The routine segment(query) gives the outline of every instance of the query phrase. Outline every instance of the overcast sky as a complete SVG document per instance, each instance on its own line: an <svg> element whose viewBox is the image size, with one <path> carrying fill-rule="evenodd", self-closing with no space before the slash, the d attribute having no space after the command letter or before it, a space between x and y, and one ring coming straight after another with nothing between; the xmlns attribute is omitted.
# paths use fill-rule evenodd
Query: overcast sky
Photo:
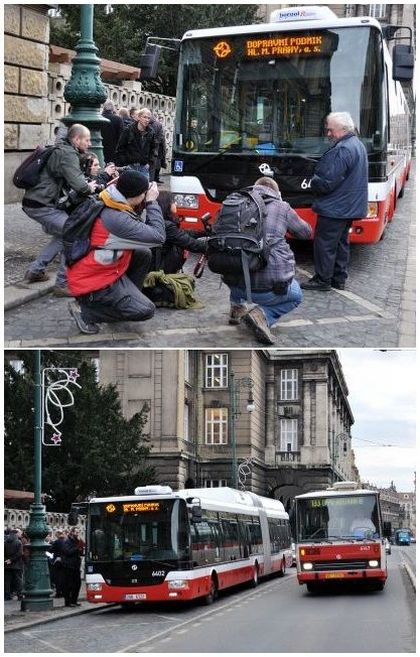
<svg viewBox="0 0 420 657"><path fill-rule="evenodd" d="M382 351L365 349L339 349L338 352L349 391L349 401L355 420L352 430L352 443L361 479L382 487L388 487L393 480L398 492L414 491L414 472L416 468L415 434L416 420L416 355L415 350ZM383 445L395 445L387 448Z"/></svg>

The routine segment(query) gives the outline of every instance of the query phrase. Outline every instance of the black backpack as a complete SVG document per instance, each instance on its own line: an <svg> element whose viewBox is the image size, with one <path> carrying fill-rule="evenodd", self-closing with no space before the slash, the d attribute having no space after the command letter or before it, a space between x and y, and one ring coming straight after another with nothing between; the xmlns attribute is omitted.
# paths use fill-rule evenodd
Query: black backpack
<svg viewBox="0 0 420 657"><path fill-rule="evenodd" d="M90 235L95 220L100 214L105 205L97 196L90 196L79 204L68 217L64 223L63 232L63 237L64 253L66 265L70 267L86 255L90 250Z"/></svg>
<svg viewBox="0 0 420 657"><path fill-rule="evenodd" d="M37 146L35 150L22 162L16 170L13 177L13 184L18 188L27 190L35 186L39 182L41 173L47 164L48 160L55 148L55 146Z"/></svg>
<svg viewBox="0 0 420 657"><path fill-rule="evenodd" d="M266 241L266 218L267 214L265 197L251 187L232 193L226 197L212 227L212 233L208 239L208 265L210 270L223 276L226 282L240 281L244 279L247 292L247 301L251 304L251 291L250 272L255 272L265 267L268 261L268 257Z"/></svg>

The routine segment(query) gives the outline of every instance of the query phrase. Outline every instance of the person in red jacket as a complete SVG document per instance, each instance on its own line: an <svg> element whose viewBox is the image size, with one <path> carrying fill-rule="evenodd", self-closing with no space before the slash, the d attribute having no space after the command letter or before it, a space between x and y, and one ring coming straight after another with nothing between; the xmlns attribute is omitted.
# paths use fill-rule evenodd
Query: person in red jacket
<svg viewBox="0 0 420 657"><path fill-rule="evenodd" d="M143 321L153 316L156 307L141 291L144 279L148 272L151 260L151 247L161 246L165 240L165 227L162 212L157 201L159 193L156 183L149 183L145 175L133 170L123 171L116 183L107 187L99 196L106 206L94 222L90 237L90 249L87 255L67 269L68 286L78 303L73 302L69 303L69 311L81 332L87 334L99 333L99 322L134 321ZM145 204L146 220L142 221L137 212L142 209Z"/></svg>

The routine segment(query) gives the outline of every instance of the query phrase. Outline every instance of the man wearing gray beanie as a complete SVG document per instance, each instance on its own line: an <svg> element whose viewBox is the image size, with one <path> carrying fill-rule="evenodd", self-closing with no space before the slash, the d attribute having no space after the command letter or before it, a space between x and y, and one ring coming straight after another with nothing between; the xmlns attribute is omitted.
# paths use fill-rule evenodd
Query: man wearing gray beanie
<svg viewBox="0 0 420 657"><path fill-rule="evenodd" d="M141 292L144 279L148 272L151 259L151 247L161 246L165 240L164 220L157 200L159 193L156 183L149 184L145 175L133 170L127 170L122 172L115 184L108 186L99 196L105 206L95 221L90 236L90 250L86 255L67 269L68 285L77 302L69 303L69 311L81 332L87 334L95 334L99 332L99 322L131 321L142 321L154 316L155 305ZM143 222L137 212L142 210L145 205L147 219Z"/></svg>

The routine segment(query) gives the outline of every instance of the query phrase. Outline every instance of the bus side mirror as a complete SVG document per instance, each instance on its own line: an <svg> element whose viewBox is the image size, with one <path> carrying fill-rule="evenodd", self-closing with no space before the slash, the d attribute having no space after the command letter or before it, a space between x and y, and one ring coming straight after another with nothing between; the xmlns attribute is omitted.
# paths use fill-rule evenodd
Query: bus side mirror
<svg viewBox="0 0 420 657"><path fill-rule="evenodd" d="M392 76L395 81L409 81L413 79L414 71L414 55L412 46L400 44L396 44L394 47L392 56L393 64Z"/></svg>
<svg viewBox="0 0 420 657"><path fill-rule="evenodd" d="M145 49L145 52L141 55L140 60L140 73L139 80L148 80L157 78L160 57L161 51L161 46L154 44L148 44Z"/></svg>
<svg viewBox="0 0 420 657"><path fill-rule="evenodd" d="M191 509L191 520L193 523L197 523L202 521L202 511L201 507L197 506L193 506Z"/></svg>
<svg viewBox="0 0 420 657"><path fill-rule="evenodd" d="M383 524L383 533L384 537L389 538L391 538L392 534L392 527L391 522L387 521L386 520Z"/></svg>

